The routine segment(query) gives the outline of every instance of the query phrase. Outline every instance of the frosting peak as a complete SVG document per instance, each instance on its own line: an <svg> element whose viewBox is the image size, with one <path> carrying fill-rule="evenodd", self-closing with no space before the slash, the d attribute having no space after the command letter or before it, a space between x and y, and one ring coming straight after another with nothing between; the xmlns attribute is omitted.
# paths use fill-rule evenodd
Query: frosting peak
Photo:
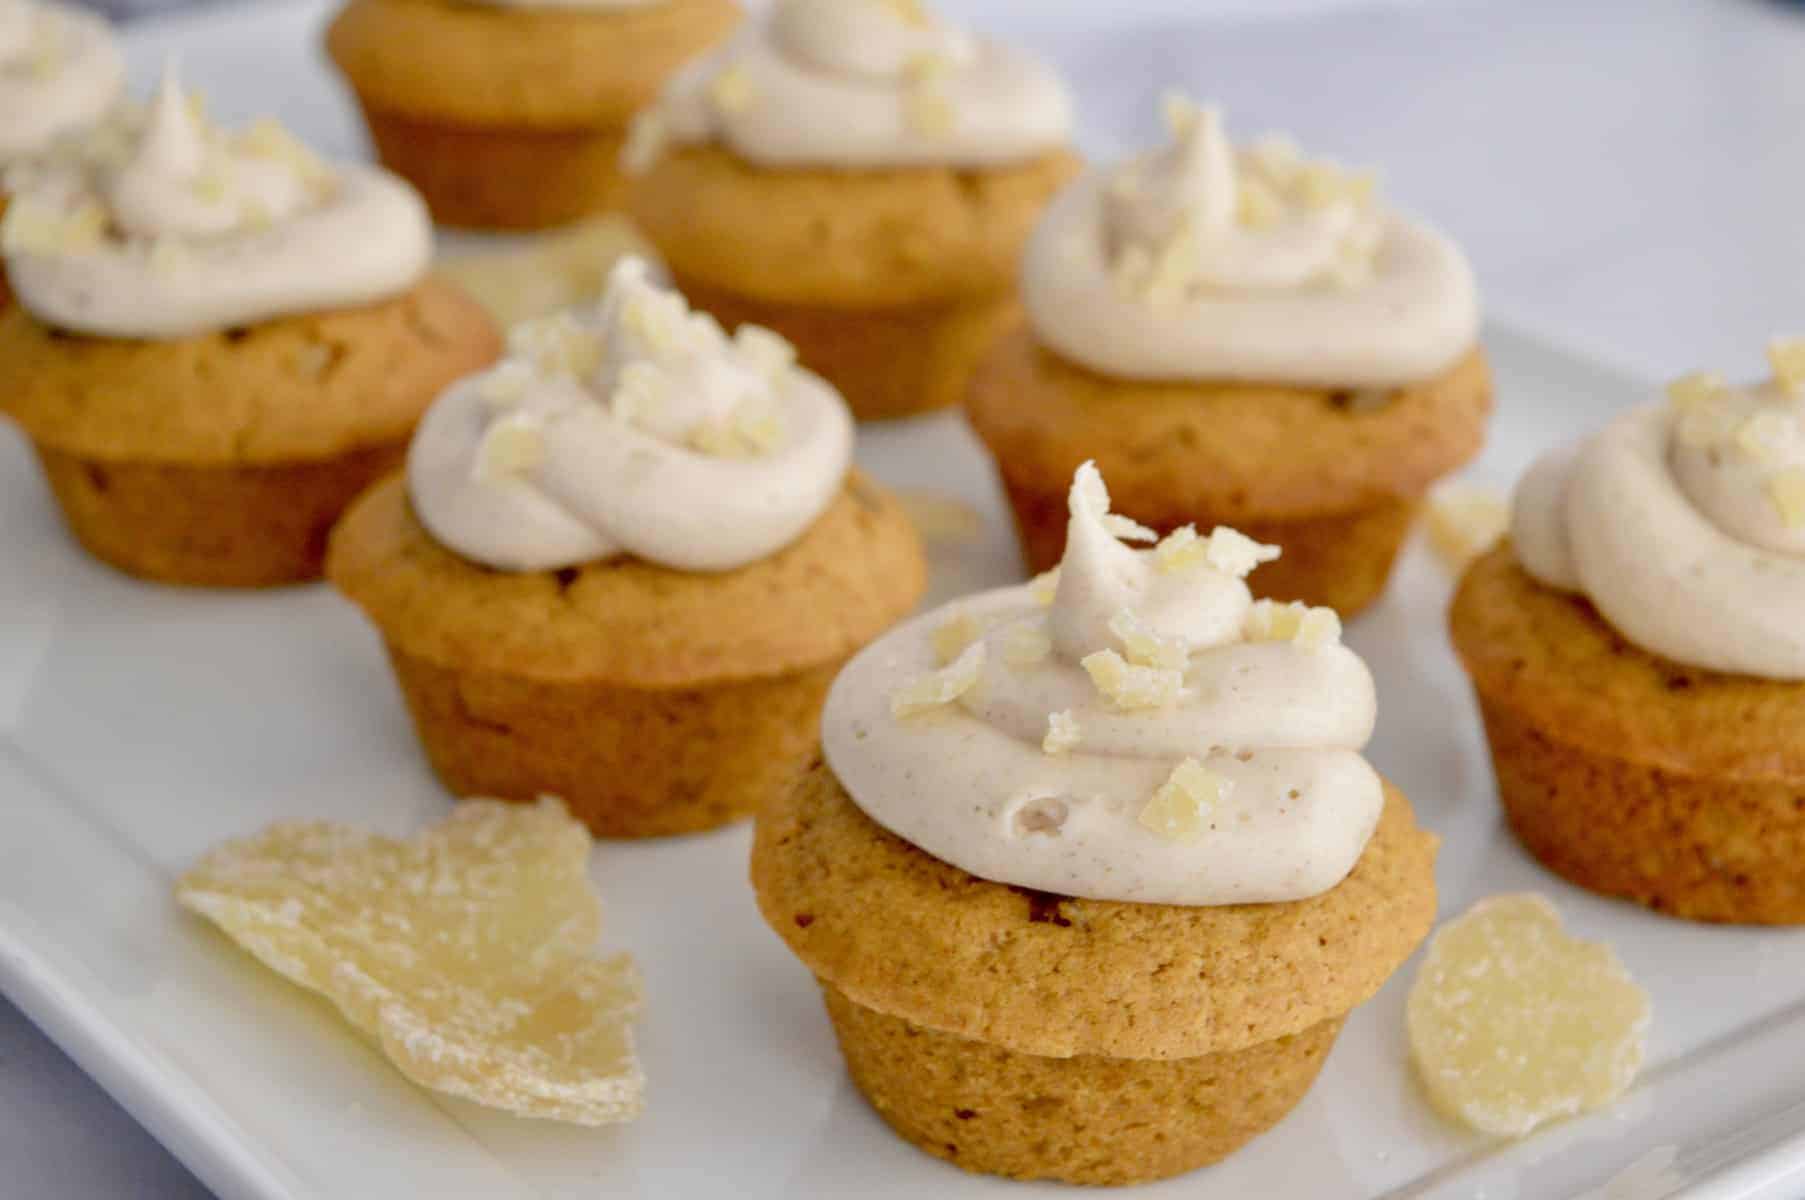
<svg viewBox="0 0 1805 1200"><path fill-rule="evenodd" d="M410 188L380 168L327 164L270 119L230 134L209 122L200 104L167 71L148 109L125 105L84 135L10 172L14 196L0 232L11 284L25 308L56 327L103 336L175 338L296 313L368 303L402 292L425 274L431 256L431 229L424 207Z"/></svg>
<svg viewBox="0 0 1805 1200"><path fill-rule="evenodd" d="M749 162L767 166L820 165L854 168L986 165L1018 161L1059 148L1070 138L1071 102L1060 80L1042 62L943 21L918 0L779 0L765 19L749 23L741 36L677 74L660 100L637 120L624 157L628 169L644 169L666 143L722 142Z"/></svg>
<svg viewBox="0 0 1805 1200"><path fill-rule="evenodd" d="M1205 536L1184 528L1150 549L1134 550L1118 539L1152 540L1152 534L1109 513L1102 481L1087 463L1074 479L1067 550L1055 580L980 594L904 625L854 658L832 688L823 720L825 754L850 794L872 818L929 853L987 879L1070 895L1172 904L1218 904L1294 900L1331 888L1351 870L1379 816L1383 785L1359 752L1373 732L1372 679L1360 659L1342 645L1333 612L1252 600L1242 577L1277 552L1224 528Z"/></svg>
<svg viewBox="0 0 1805 1200"><path fill-rule="evenodd" d="M96 122L116 98L123 81L124 63L105 20L72 6L28 0L0 0L0 164L45 150L53 140Z"/></svg>
<svg viewBox="0 0 1805 1200"><path fill-rule="evenodd" d="M1519 483L1512 516L1512 541L1524 570L1549 587L1584 593L1607 621L1633 643L1673 661L1712 670L1776 679L1805 680L1805 442L1805 340L1779 341L1770 348L1774 379L1738 388L1711 374L1691 374L1669 387L1669 403L1647 405L1624 414L1581 445L1545 453Z"/></svg>
<svg viewBox="0 0 1805 1200"><path fill-rule="evenodd" d="M1030 243L1024 270L1024 296L1038 334L1058 351L1097 370L1131 378L1233 379L1326 386L1391 386L1426 377L1450 366L1477 337L1477 304L1470 270L1457 249L1437 232L1381 208L1373 176L1304 157L1287 138L1267 137L1239 151L1228 141L1219 112L1173 96L1165 106L1171 141L1112 169L1090 173L1054 202Z"/></svg>
<svg viewBox="0 0 1805 1200"><path fill-rule="evenodd" d="M742 326L731 339L709 315L691 312L679 295L653 285L641 260L629 258L616 265L600 304L516 325L503 362L448 389L424 418L409 452L409 490L422 523L447 547L472 560L505 570L552 570L626 553L679 570L727 570L767 557L801 535L838 492L850 463L852 426L842 401L825 382L795 366L793 351L781 337L755 326Z"/></svg>

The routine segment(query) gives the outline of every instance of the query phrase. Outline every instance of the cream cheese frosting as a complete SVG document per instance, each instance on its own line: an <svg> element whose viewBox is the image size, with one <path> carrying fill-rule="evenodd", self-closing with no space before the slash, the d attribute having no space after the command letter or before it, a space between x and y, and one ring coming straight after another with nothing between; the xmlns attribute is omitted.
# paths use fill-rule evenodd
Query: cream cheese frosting
<svg viewBox="0 0 1805 1200"><path fill-rule="evenodd" d="M749 22L738 37L685 68L669 82L660 101L637 119L623 159L630 171L648 167L664 144L719 142L750 163L766 166L823 166L853 168L996 165L1018 162L1063 146L1071 136L1072 105L1068 91L1051 68L1024 52L944 22L917 0L779 0L765 19Z"/></svg>
<svg viewBox="0 0 1805 1200"><path fill-rule="evenodd" d="M1375 688L1364 662L1341 643L1333 611L1253 600L1242 577L1278 552L1222 527L1205 536L1186 526L1150 549L1134 550L1118 539L1151 540L1154 534L1108 512L1108 495L1094 465L1086 463L1073 482L1067 550L1055 577L977 595L904 624L853 658L832 687L822 722L826 759L855 802L876 822L936 857L991 881L1094 899L1196 905L1289 901L1320 894L1351 872L1376 825L1384 801L1381 779L1360 754L1375 725Z"/></svg>
<svg viewBox="0 0 1805 1200"><path fill-rule="evenodd" d="M523 323L511 331L509 354L495 367L451 386L428 411L412 442L406 472L415 513L437 540L464 558L507 571L558 569L626 554L677 570L724 571L765 558L801 536L840 491L851 460L852 423L841 397L820 378L796 366L792 349L777 334L744 325L730 339L707 314L692 313L679 295L650 283L644 260L628 257L614 268L600 304Z"/></svg>
<svg viewBox="0 0 1805 1200"><path fill-rule="evenodd" d="M1776 378L1748 387L1733 387L1715 376L1692 375L1672 386L1670 403L1645 405L1625 413L1581 445L1548 452L1525 474L1514 500L1511 533L1518 559L1530 575L1549 587L1585 594L1603 617L1630 642L1680 664L1764 678L1805 680L1805 341L1775 345Z"/></svg>
<svg viewBox="0 0 1805 1200"><path fill-rule="evenodd" d="M110 28L101 17L72 6L31 0L0 0L0 164L44 150L52 141L96 122L119 95L124 76L123 60Z"/></svg>
<svg viewBox="0 0 1805 1200"><path fill-rule="evenodd" d="M413 189L379 167L326 163L268 119L231 134L214 126L170 72L166 74L147 110L124 109L82 138L8 173L14 194L0 236L12 288L25 308L49 325L89 334L127 338L175 338L306 312L370 303L402 292L424 276L431 259L431 223Z"/></svg>
<svg viewBox="0 0 1805 1200"><path fill-rule="evenodd" d="M1024 264L1023 295L1036 335L1059 354L1107 375L1133 379L1237 380L1322 387L1394 387L1426 379L1446 369L1471 348L1478 334L1478 302L1472 271L1449 238L1419 221L1380 207L1373 178L1307 159L1286 139L1269 136L1242 150L1230 145L1218 111L1174 97L1166 104L1172 142L1112 168L1089 172L1053 201L1029 243Z"/></svg>

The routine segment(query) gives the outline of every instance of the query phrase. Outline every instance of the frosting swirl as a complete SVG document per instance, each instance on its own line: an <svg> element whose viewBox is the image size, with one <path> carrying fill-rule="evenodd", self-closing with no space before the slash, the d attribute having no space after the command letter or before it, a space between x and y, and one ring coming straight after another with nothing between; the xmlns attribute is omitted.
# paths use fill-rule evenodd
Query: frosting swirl
<svg viewBox="0 0 1805 1200"><path fill-rule="evenodd" d="M124 80L124 63L110 28L102 18L74 7L37 0L0 0L0 163L42 151L55 139L98 121L117 96Z"/></svg>
<svg viewBox="0 0 1805 1200"><path fill-rule="evenodd" d="M509 355L493 368L452 385L425 415L409 451L408 484L416 513L435 538L465 558L504 570L547 570L628 554L677 570L726 571L769 556L801 535L835 497L851 464L852 424L843 402L828 384L796 366L789 344L763 328L743 325L730 340L710 316L690 312L680 295L649 283L644 261L629 257L616 266L599 305L523 323L511 331Z"/></svg>
<svg viewBox="0 0 1805 1200"><path fill-rule="evenodd" d="M1020 161L1062 146L1069 138L1073 105L1063 83L1048 66L1020 51L939 21L919 0L780 0L766 19L749 23L742 34L673 77L659 103L640 115L623 157L630 170L648 166L665 142L721 142L749 162L767 166L824 165L842 167L982 166Z"/></svg>
<svg viewBox="0 0 1805 1200"><path fill-rule="evenodd" d="M875 821L939 858L992 881L1095 899L1198 905L1298 900L1328 890L1351 871L1376 824L1383 802L1381 779L1360 754L1376 719L1373 681L1362 660L1341 644L1333 611L1253 601L1242 576L1278 552L1221 527L1205 538L1186 526L1149 550L1134 551L1117 538L1152 539L1152 533L1108 512L1108 492L1088 462L1072 485L1067 549L1055 579L980 594L899 627L852 659L830 692L822 723L826 757L852 797Z"/></svg>
<svg viewBox="0 0 1805 1200"><path fill-rule="evenodd" d="M1776 679L1805 680L1805 425L1805 343L1800 343L1794 363L1776 352L1777 379L1740 389L1711 376L1693 375L1673 385L1671 404L1652 404L1628 411L1581 445L1546 453L1520 481L1513 508L1512 539L1519 561L1530 575L1551 588L1584 593L1606 620L1631 642L1673 661L1712 670Z"/></svg>
<svg viewBox="0 0 1805 1200"><path fill-rule="evenodd" d="M1067 357L1106 374L1135 379L1227 379L1333 387L1393 387L1432 376L1466 353L1477 337L1478 311L1473 273L1458 249L1435 229L1378 206L1373 179L1305 158L1286 139L1270 137L1237 151L1226 138L1219 113L1173 97L1168 103L1171 144L1082 178L1052 203L1030 242L1024 264L1023 296L1040 340Z"/></svg>
<svg viewBox="0 0 1805 1200"><path fill-rule="evenodd" d="M23 306L50 325L103 336L171 339L300 312L365 304L401 292L424 276L431 258L431 228L424 207L411 188L378 167L327 164L268 119L231 135L215 127L168 72L147 111L123 110L87 136L11 173L15 194L0 234L11 284Z"/></svg>

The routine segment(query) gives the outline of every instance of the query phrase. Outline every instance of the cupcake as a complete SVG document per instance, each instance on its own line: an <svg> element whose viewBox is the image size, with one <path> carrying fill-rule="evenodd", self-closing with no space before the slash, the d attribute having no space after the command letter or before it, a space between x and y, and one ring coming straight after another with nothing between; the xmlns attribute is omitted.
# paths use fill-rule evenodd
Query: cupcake
<svg viewBox="0 0 1805 1200"><path fill-rule="evenodd" d="M326 48L356 94L380 160L419 188L437 221L476 228L529 229L559 224L620 205L623 185L617 164L631 117L654 98L675 69L725 36L740 19L735 0L351 0L327 29Z"/></svg>
<svg viewBox="0 0 1805 1200"><path fill-rule="evenodd" d="M72 533L97 557L142 578L204 586L260 586L318 578L330 526L351 498L400 462L411 427L443 385L495 358L500 338L482 310L453 286L428 277L432 233L423 207L407 186L379 169L323 162L270 120L230 133L214 127L167 75L147 112L126 117L31 168L7 211L0 240L18 304L0 316L0 406L29 436Z"/></svg>
<svg viewBox="0 0 1805 1200"><path fill-rule="evenodd" d="M1774 379L1742 388L1701 372L1674 383L1670 401L1629 410L1582 444L1547 453L1523 478L1515 498L1509 539L1468 568L1452 604L1451 636L1478 695L1505 813L1522 844L1549 868L1578 885L1696 921L1805 923L1805 546L1805 340L1774 343Z"/></svg>
<svg viewBox="0 0 1805 1200"><path fill-rule="evenodd" d="M1162 533L1183 525L1227 525L1284 548L1284 556L1252 576L1255 594L1357 612L1377 597L1427 488L1478 451L1490 405L1489 373L1476 341L1478 315L1472 274L1458 249L1441 234L1378 204L1370 177L1304 158L1285 138L1269 137L1241 150L1229 145L1218 113L1173 97L1168 103L1171 144L1079 180L1051 205L1026 251L1022 289L1029 320L996 343L975 372L968 403L969 420L996 459L1028 559L1037 571L1059 560L1064 536L1063 484L1078 463L1094 455L1128 516Z"/></svg>
<svg viewBox="0 0 1805 1200"><path fill-rule="evenodd" d="M0 215L7 206L4 172L9 165L45 151L56 141L95 124L112 105L121 90L124 73L123 59L105 20L80 8L35 0L0 0ZM0 267L0 308L11 297L4 269Z"/></svg>
<svg viewBox="0 0 1805 1200"><path fill-rule="evenodd" d="M1375 993L1428 931L1435 911L1435 837L1416 827L1410 806L1360 755L1374 725L1374 684L1331 610L1253 600L1242 576L1275 552L1226 528L1201 538L1187 527L1148 551L1118 542L1146 531L1114 514L1097 471L1086 463L1071 489L1068 544L1056 579L984 593L904 624L855 657L834 683L822 721L825 760L759 812L750 871L762 914L816 977L854 1082L901 1137L969 1171L1114 1185L1169 1176L1222 1158L1282 1118L1308 1090L1349 1011Z"/></svg>
<svg viewBox="0 0 1805 1200"><path fill-rule="evenodd" d="M556 794L600 836L627 837L702 831L740 816L789 783L815 753L817 716L831 679L847 656L910 610L924 587L925 564L911 525L894 499L850 469L851 421L840 398L820 379L795 365L790 347L768 331L744 326L734 338L647 279L643 260L627 259L614 270L600 305L516 326L505 361L446 390L420 425L403 477L389 478L357 502L333 535L327 573L364 610L382 635L428 759L450 792L525 801Z"/></svg>
<svg viewBox="0 0 1805 1200"><path fill-rule="evenodd" d="M1044 203L1079 167L1069 142L1072 107L1062 83L1046 66L1018 51L941 22L915 0L780 0L770 14L724 48L685 69L637 124L627 155L630 212L668 263L682 292L731 327L747 321L770 327L797 345L801 359L838 387L860 418L898 416L950 404L961 396L971 363L1015 312L1015 280L1021 248Z"/></svg>

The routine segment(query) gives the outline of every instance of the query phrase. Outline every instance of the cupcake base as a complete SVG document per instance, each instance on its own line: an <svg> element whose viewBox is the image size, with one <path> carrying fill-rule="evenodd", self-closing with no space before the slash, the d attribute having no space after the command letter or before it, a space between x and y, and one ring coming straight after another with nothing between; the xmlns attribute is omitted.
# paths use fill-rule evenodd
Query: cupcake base
<svg viewBox="0 0 1805 1200"><path fill-rule="evenodd" d="M1162 534L1189 522L1205 533L1217 525L1231 525L1255 540L1283 547L1282 557L1257 568L1247 581L1255 596L1332 607L1345 618L1371 605L1383 592L1398 553L1422 505L1417 499L1389 499L1352 511L1294 520L1254 521L1206 511L1173 512L1157 518L1138 512L1134 517ZM1028 567L1037 574L1058 565L1063 555L1068 519L1067 490L1052 491L1012 479L1005 466L1002 477Z"/></svg>
<svg viewBox="0 0 1805 1200"><path fill-rule="evenodd" d="M1048 1179L1087 1185L1120 1185L1166 1178L1223 1159L1278 1122L1301 1100L1321 1069L1343 1021L1327 1020L1298 1033L1230 1052L1175 1059L1125 1059L1096 1056L1042 1057L927 1029L858 1004L823 981L825 1004L852 1079L880 1116L905 1140L964 1169L1025 1180Z"/></svg>
<svg viewBox="0 0 1805 1200"><path fill-rule="evenodd" d="M729 331L746 322L775 330L795 345L800 362L838 388L857 417L867 420L901 417L951 406L962 399L975 364L995 337L1019 319L1019 307L1011 296L977 298L955 303L864 308L772 303L709 285L678 273L674 281L693 305L714 315Z"/></svg>
<svg viewBox="0 0 1805 1200"><path fill-rule="evenodd" d="M321 577L329 532L341 512L365 487L399 467L406 455L406 440L392 441L318 461L250 466L204 466L83 457L33 442L39 461L72 535L94 556L130 575L165 583L215 587L263 587L312 581Z"/></svg>
<svg viewBox="0 0 1805 1200"><path fill-rule="evenodd" d="M553 681L486 671L450 669L408 654L391 643L388 651L420 741L435 772L451 794L531 802L543 795L555 795L599 837L629 838L684 834L715 828L752 813L762 799L806 769L815 751L818 716L839 661L778 677L684 689L643 689L604 683Z"/></svg>
<svg viewBox="0 0 1805 1200"><path fill-rule="evenodd" d="M381 109L365 96L361 102L371 138L381 163L415 185L438 223L466 228L532 230L573 222L585 215L620 208L625 186L618 165L625 127L550 130L521 127L467 127L422 120Z"/></svg>

